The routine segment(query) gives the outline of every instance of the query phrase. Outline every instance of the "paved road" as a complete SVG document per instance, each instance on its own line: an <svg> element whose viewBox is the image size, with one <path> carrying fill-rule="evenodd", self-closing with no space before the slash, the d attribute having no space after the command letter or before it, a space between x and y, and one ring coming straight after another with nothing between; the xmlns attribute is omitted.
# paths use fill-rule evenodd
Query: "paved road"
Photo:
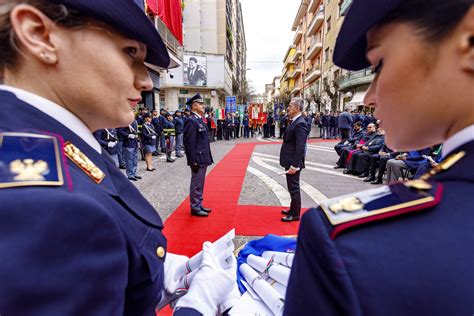
<svg viewBox="0 0 474 316"><path fill-rule="evenodd" d="M286 186L285 177L278 174L284 170L278 164L279 152L281 145L277 143L279 139L264 140L259 136L252 139L239 139L227 141L218 141L211 144L211 149L216 165L237 143L248 142L259 142L254 151L250 160L240 197L239 204L246 205L267 205L284 207L289 205L289 196ZM328 198L372 187L372 185L363 182L359 178L342 174L342 169L332 169L337 159L337 155L333 149L335 142L326 142L322 143L309 143L306 156L307 168L303 170L301 175L302 197L302 207L314 207L320 199ZM145 171L144 161L139 161L139 175L143 176L142 180L134 183L155 208L162 218L165 221L184 199L189 195L190 171L186 164L186 158L179 158L173 163L166 163L164 156L154 157L154 167L158 169L152 172ZM253 238L250 236L237 236L236 247ZM210 173L215 164L208 169Z"/></svg>

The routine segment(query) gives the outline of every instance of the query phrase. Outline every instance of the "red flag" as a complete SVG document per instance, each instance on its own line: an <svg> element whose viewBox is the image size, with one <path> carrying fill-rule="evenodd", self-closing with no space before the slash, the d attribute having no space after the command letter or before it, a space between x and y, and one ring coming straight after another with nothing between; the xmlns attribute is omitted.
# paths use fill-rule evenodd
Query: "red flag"
<svg viewBox="0 0 474 316"><path fill-rule="evenodd" d="M163 22L180 43L182 46L183 42L182 17L181 0L146 0L149 9L163 21Z"/></svg>

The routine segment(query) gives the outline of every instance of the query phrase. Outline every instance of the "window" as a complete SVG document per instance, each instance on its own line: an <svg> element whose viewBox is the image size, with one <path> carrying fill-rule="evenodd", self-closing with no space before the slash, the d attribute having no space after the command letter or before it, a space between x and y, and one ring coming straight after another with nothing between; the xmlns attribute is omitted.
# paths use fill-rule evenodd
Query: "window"
<svg viewBox="0 0 474 316"><path fill-rule="evenodd" d="M204 104L208 106L212 105L211 104L211 99L209 98L204 98Z"/></svg>
<svg viewBox="0 0 474 316"><path fill-rule="evenodd" d="M327 24L327 32L329 32L331 28L331 17L328 17L327 22L326 20Z"/></svg>
<svg viewBox="0 0 474 316"><path fill-rule="evenodd" d="M329 48L328 46L325 50L325 55L324 59L326 63L327 62L329 61Z"/></svg>
<svg viewBox="0 0 474 316"><path fill-rule="evenodd" d="M164 94L160 94L159 99L160 109L164 109L166 105L165 102L165 96Z"/></svg>

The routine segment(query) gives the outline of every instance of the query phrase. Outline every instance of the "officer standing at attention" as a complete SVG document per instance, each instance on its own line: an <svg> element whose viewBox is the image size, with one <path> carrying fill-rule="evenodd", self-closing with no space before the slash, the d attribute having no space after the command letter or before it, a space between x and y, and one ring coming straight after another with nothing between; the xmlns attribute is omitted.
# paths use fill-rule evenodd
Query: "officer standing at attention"
<svg viewBox="0 0 474 316"><path fill-rule="evenodd" d="M396 183L323 201L318 209L310 209L303 217L299 230L297 246L286 297L284 315L471 315L474 310L474 215L474 54L474 0L354 0L346 16L337 40L333 57L336 65L354 71L372 66L375 76L367 92L364 103L375 108L374 116L381 121L380 127L386 130L386 145L401 151L417 150L444 142L441 163L417 180ZM422 120L412 113L424 113Z"/></svg>
<svg viewBox="0 0 474 316"><path fill-rule="evenodd" d="M116 164L117 167L119 167L119 163L117 151L117 142L118 144L117 132L115 128L106 128L97 131L93 133L95 137L101 146L110 156Z"/></svg>
<svg viewBox="0 0 474 316"><path fill-rule="evenodd" d="M170 61L166 48L155 27L134 0L2 0L0 6L0 120L0 315L155 315L156 306L165 294L173 294L173 270L186 261L186 257L167 253L167 242L162 232L163 224L157 212L119 170L94 137L92 131L131 124L134 119L133 109L137 106L142 91L152 89L153 85L145 66L167 68ZM205 243L202 262L184 296L176 302L174 315L214 315L235 285L235 266L229 270L222 269L214 255L212 244Z"/></svg>
<svg viewBox="0 0 474 316"><path fill-rule="evenodd" d="M207 167L213 163L213 159L211 154L208 130L206 125L203 121L204 109L203 101L200 94L196 94L186 103L191 111L191 115L184 125L184 143L188 166L191 168L190 201L191 211L191 215L203 217L207 217L212 209L204 207L202 203L204 186Z"/></svg>

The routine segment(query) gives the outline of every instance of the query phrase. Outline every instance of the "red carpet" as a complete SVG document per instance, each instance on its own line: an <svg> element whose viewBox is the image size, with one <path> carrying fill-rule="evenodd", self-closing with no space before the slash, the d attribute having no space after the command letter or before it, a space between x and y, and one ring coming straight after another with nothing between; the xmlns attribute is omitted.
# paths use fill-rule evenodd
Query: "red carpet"
<svg viewBox="0 0 474 316"><path fill-rule="evenodd" d="M200 250L204 241L214 241L234 227L237 235L258 236L263 236L269 233L280 235L293 235L297 233L299 222L284 223L280 221L282 207L276 206L238 205L240 195L251 155L256 145L271 145L282 144L278 142L253 142L237 144L214 168L206 177L204 196L204 205L214 209L208 218L195 217L190 215L189 198L186 198L166 221L164 232L168 240L168 250L172 252L192 256ZM310 140L309 143L326 142L322 140Z"/></svg>

